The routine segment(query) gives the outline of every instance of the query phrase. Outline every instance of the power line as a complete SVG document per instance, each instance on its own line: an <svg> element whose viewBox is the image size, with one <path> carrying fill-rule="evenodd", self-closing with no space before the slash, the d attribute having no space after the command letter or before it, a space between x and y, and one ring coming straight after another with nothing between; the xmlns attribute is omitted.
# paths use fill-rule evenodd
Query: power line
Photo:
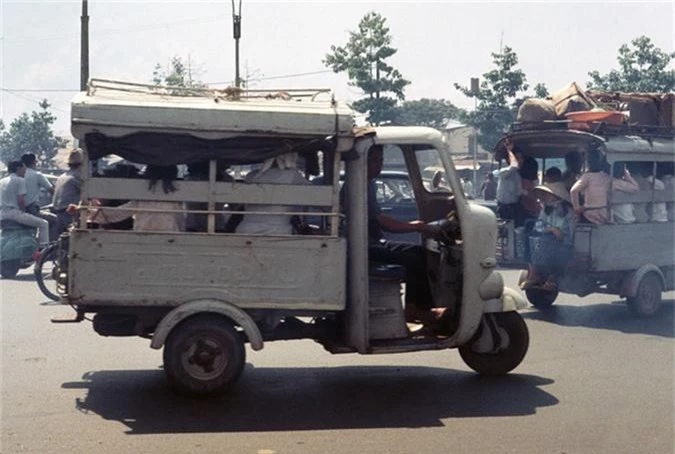
<svg viewBox="0 0 675 454"><path fill-rule="evenodd" d="M15 92L14 90L10 90L5 88L0 88L1 92L5 92L17 97L33 103L39 104L43 101L41 100L40 100L28 97ZM49 108L53 110L65 113L69 113L70 112L56 107L50 104Z"/></svg>
<svg viewBox="0 0 675 454"><path fill-rule="evenodd" d="M42 93L40 92L49 93L49 92L56 93L80 92L80 89L60 88L10 88L0 87L0 91L6 91L14 94L19 93ZM262 81L301 77L322 74L333 72L332 70L319 70L321 71L316 71L272 76L256 78L251 78L251 80ZM206 85L211 85L230 84L234 81L230 80L229 81L209 82L205 82Z"/></svg>

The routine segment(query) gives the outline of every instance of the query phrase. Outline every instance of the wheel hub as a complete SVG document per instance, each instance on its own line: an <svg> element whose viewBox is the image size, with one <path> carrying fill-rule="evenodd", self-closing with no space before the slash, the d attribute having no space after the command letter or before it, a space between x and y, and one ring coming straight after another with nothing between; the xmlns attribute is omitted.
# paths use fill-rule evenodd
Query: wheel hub
<svg viewBox="0 0 675 454"><path fill-rule="evenodd" d="M187 368L191 374L205 378L210 376L219 374L227 365L227 359L224 354L223 348L214 341L209 339L198 339L187 348L184 358Z"/></svg>

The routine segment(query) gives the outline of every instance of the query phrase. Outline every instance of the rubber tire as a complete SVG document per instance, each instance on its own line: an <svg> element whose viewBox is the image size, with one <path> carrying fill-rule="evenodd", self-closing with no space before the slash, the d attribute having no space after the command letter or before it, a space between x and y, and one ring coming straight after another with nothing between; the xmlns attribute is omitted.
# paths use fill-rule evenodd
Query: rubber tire
<svg viewBox="0 0 675 454"><path fill-rule="evenodd" d="M229 390L239 377L245 364L245 350L243 341L228 319L220 316L203 314L191 317L180 323L170 332L163 352L164 370L169 383L173 390L181 394L201 396L221 394ZM216 376L206 378L196 376L187 366L186 352L200 341L207 343L223 351L226 356L224 360L225 364L221 371L216 371ZM192 369L196 372L197 366L192 365Z"/></svg>
<svg viewBox="0 0 675 454"><path fill-rule="evenodd" d="M527 352L529 347L529 332L526 323L520 314L514 311L488 314L484 316L493 316L497 325L505 330L509 336L510 341L508 346L505 350L495 353L481 353L473 351L470 344L459 347L460 356L469 367L480 374L490 376L503 375L513 370L521 363Z"/></svg>
<svg viewBox="0 0 675 454"><path fill-rule="evenodd" d="M638 317L649 317L657 313L661 304L663 288L660 276L654 272L648 272L641 279L634 297L627 298L627 305L630 312Z"/></svg>
<svg viewBox="0 0 675 454"><path fill-rule="evenodd" d="M60 299L59 295L51 290L48 285L44 280L44 275L43 271L44 267L56 266L53 260L58 259L58 245L54 244L43 250L35 266L34 271L37 284L42 293L48 298L54 301L59 301ZM46 270L53 274L53 268ZM49 282L55 282L55 279Z"/></svg>
<svg viewBox="0 0 675 454"><path fill-rule="evenodd" d="M533 306L539 309L543 309L550 308L553 304L557 298L559 292L557 291L552 292L534 288L525 289L525 293L528 300Z"/></svg>
<svg viewBox="0 0 675 454"><path fill-rule="evenodd" d="M21 261L17 259L15 260L8 260L0 262L0 274L3 278L10 279L16 277L21 266Z"/></svg>

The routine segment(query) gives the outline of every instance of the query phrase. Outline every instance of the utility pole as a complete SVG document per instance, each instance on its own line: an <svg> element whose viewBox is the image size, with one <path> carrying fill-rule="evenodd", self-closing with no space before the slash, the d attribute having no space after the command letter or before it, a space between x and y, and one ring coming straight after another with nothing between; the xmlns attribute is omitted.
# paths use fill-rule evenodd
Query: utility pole
<svg viewBox="0 0 675 454"><path fill-rule="evenodd" d="M89 78L89 27L88 4L87 0L82 0L81 30L81 66L80 91L86 91Z"/></svg>
<svg viewBox="0 0 675 454"><path fill-rule="evenodd" d="M239 40L241 36L241 0L239 0L238 11L235 7L235 0L231 0L232 4L233 24L233 35L235 42L235 87L240 89L241 83L239 68Z"/></svg>
<svg viewBox="0 0 675 454"><path fill-rule="evenodd" d="M478 182L477 179L477 150L478 146L477 141L477 129L474 125L473 162L473 178L474 198L475 196L476 190ZM478 96L480 92L479 83L479 78L471 78L470 83L471 92L474 94L474 99L475 103L474 108L474 113L477 109L477 102Z"/></svg>

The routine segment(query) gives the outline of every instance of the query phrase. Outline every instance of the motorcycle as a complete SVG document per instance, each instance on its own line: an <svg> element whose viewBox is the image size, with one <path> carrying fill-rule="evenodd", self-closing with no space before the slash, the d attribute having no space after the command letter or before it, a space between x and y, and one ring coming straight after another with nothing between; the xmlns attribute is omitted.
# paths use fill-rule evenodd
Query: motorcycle
<svg viewBox="0 0 675 454"><path fill-rule="evenodd" d="M15 277L20 269L27 268L33 264L36 258L35 254L38 252L38 242L36 236L37 229L9 220L2 220L0 223L0 274L3 278L10 279Z"/></svg>

